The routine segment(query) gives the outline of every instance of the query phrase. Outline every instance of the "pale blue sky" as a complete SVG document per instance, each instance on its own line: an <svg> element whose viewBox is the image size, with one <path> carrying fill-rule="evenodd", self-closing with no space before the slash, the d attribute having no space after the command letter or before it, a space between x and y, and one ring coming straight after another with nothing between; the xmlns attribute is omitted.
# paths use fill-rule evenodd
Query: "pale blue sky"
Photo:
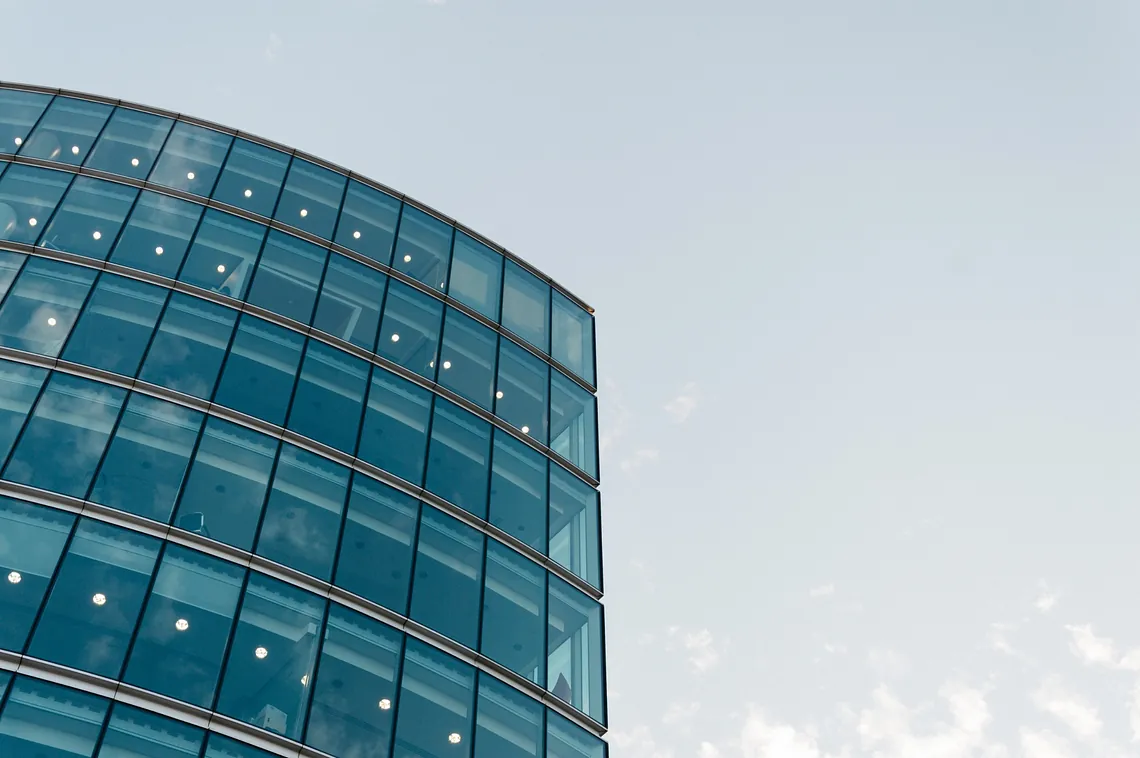
<svg viewBox="0 0 1140 758"><path fill-rule="evenodd" d="M1140 625L1135 595L1140 519L1140 297L1140 6L1124 2L771 2L398 0L305 2L1 2L0 78L98 92L216 120L317 154L396 187L463 221L531 261L597 308L613 758L1095 758L1140 755Z"/></svg>

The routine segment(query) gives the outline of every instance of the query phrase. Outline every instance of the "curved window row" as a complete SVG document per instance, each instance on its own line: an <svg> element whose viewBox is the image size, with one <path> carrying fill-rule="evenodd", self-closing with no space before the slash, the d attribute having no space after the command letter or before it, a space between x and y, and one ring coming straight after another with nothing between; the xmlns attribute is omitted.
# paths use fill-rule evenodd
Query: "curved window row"
<svg viewBox="0 0 1140 758"><path fill-rule="evenodd" d="M278 221L343 246L444 293L498 323L593 386L595 382L593 316L551 286L496 251L441 220L365 184L290 154L204 127L135 110L80 99L15 90L0 90L0 151L96 169L209 198ZM202 208L145 191L136 201L134 189L90 178L78 179L60 211L63 223L42 233L29 227L29 217L45 222L52 209L43 203L32 217L0 197L0 230L10 225L20 241L63 246L72 252L115 260L173 277ZM264 228L224 214L207 213L207 243L217 247L208 267L198 268L191 254L185 278L206 280L205 286L234 294L248 286L257 254L255 236L264 235ZM297 298L282 313L311 311L324 250L292 242L292 249L280 251L269 275L277 299ZM111 244L128 214L135 223L127 250L112 253ZM54 190L45 185L38 197L49 198Z"/></svg>

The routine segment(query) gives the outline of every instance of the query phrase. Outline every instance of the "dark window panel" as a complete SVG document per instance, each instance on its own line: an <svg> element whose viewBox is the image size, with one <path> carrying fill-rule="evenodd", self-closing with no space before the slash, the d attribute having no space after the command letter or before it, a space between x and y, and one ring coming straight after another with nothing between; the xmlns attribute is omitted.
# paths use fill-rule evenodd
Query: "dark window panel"
<svg viewBox="0 0 1140 758"><path fill-rule="evenodd" d="M550 320L550 287L533 275L512 261L506 261L505 265L502 310L502 325L543 352L549 354Z"/></svg>
<svg viewBox="0 0 1140 758"><path fill-rule="evenodd" d="M6 758L90 758L95 748L110 702L104 698L28 677L18 676L14 680L0 720L0 754Z"/></svg>
<svg viewBox="0 0 1140 758"><path fill-rule="evenodd" d="M64 172L21 165L11 165L0 178L0 239L27 244L34 244L74 176Z"/></svg>
<svg viewBox="0 0 1140 758"><path fill-rule="evenodd" d="M353 180L349 181L334 241L347 248L360 253L386 266L391 262L392 252L400 206L398 199Z"/></svg>
<svg viewBox="0 0 1140 758"><path fill-rule="evenodd" d="M428 379L434 379L443 306L441 302L430 296L400 282L392 281L389 285L376 353L383 357Z"/></svg>
<svg viewBox="0 0 1140 758"><path fill-rule="evenodd" d="M393 268L410 276L439 292L445 291L453 229L450 225L418 209L405 205L400 219L399 234L393 259L391 264Z"/></svg>
<svg viewBox="0 0 1140 758"><path fill-rule="evenodd" d="M0 345L54 357L59 355L98 272L90 269L43 258L31 258L16 280L0 311Z"/></svg>
<svg viewBox="0 0 1140 758"><path fill-rule="evenodd" d="M494 540L488 540L487 548L481 641L481 652L496 662L538 684L544 683L545 668L544 635L547 572L542 567Z"/></svg>
<svg viewBox="0 0 1140 758"><path fill-rule="evenodd" d="M62 359L131 377L137 372L167 298L169 291L164 288L104 272L99 279L73 330L63 354Z"/></svg>
<svg viewBox="0 0 1140 758"><path fill-rule="evenodd" d="M289 418L287 428L349 454L355 449L370 367L369 363L310 338Z"/></svg>
<svg viewBox="0 0 1140 758"><path fill-rule="evenodd" d="M398 704L397 721L393 755L397 758L469 758L471 751L472 717L476 671L470 666L416 639L407 639Z"/></svg>
<svg viewBox="0 0 1140 758"><path fill-rule="evenodd" d="M238 315L236 311L186 294L175 292L170 297L140 372L140 379L207 400L211 398Z"/></svg>
<svg viewBox="0 0 1140 758"><path fill-rule="evenodd" d="M329 260L316 309L313 327L370 351L375 348L381 309L388 277L381 273L340 255L332 255Z"/></svg>
<svg viewBox="0 0 1140 758"><path fill-rule="evenodd" d="M144 190L140 196L110 257L111 262L146 271L172 279L176 277L203 211L202 205Z"/></svg>
<svg viewBox="0 0 1140 758"><path fill-rule="evenodd" d="M452 308L447 308L445 318L437 375L438 383L488 410L493 409L493 395L498 337L497 333L469 317Z"/></svg>
<svg viewBox="0 0 1140 758"><path fill-rule="evenodd" d="M482 533L465 524L430 507L422 508L409 616L413 619L472 649L477 648L484 540Z"/></svg>
<svg viewBox="0 0 1140 758"><path fill-rule="evenodd" d="M221 166L226 157L232 140L231 136L184 122L178 122L173 128L149 178L152 183L185 191L208 198L213 188Z"/></svg>
<svg viewBox="0 0 1140 758"><path fill-rule="evenodd" d="M72 183L58 210L45 230L38 244L44 248L69 252L99 260L106 260L138 193L136 188L79 175Z"/></svg>
<svg viewBox="0 0 1140 758"><path fill-rule="evenodd" d="M242 314L219 383L213 402L281 426L285 421L305 341L302 335L249 314Z"/></svg>
<svg viewBox="0 0 1140 758"><path fill-rule="evenodd" d="M252 281L248 302L307 325L311 320L318 290L328 254L327 250L295 237L272 229L267 238Z"/></svg>
<svg viewBox="0 0 1140 758"><path fill-rule="evenodd" d="M51 95L40 93L5 90L0 93L0 153L10 154L16 153L27 139L33 127L40 118L52 99Z"/></svg>
<svg viewBox="0 0 1140 758"><path fill-rule="evenodd" d="M282 222L327 239L332 238L346 182L346 177L302 159L294 158L278 203L274 218Z"/></svg>
<svg viewBox="0 0 1140 758"><path fill-rule="evenodd" d="M359 447L358 457L390 473L418 486L422 482L427 444L427 434L433 393L384 370L374 369L372 376Z"/></svg>
<svg viewBox="0 0 1140 758"><path fill-rule="evenodd" d="M438 397L435 402L425 487L430 491L481 518L486 518L490 453L491 425L447 400Z"/></svg>
<svg viewBox="0 0 1140 758"><path fill-rule="evenodd" d="M507 339L501 339L500 344L495 399L495 415L544 445L547 441L547 429L549 365L526 350Z"/></svg>
<svg viewBox="0 0 1140 758"><path fill-rule="evenodd" d="M20 652L24 647L75 520L74 515L4 497L0 498L0 573L0 648Z"/></svg>
<svg viewBox="0 0 1140 758"><path fill-rule="evenodd" d="M148 176L173 124L172 119L125 108L116 108L86 163L86 167L143 180Z"/></svg>
<svg viewBox="0 0 1140 758"><path fill-rule="evenodd" d="M237 139L234 143L213 193L213 199L268 217L272 216L291 156L277 150L242 139Z"/></svg>
<svg viewBox="0 0 1140 758"><path fill-rule="evenodd" d="M494 321L498 322L503 263L502 255L461 232L456 232L448 289L449 295Z"/></svg>
<svg viewBox="0 0 1140 758"><path fill-rule="evenodd" d="M21 149L19 155L66 163L77 166L83 163L111 113L113 106L61 96L54 99Z"/></svg>
<svg viewBox="0 0 1140 758"><path fill-rule="evenodd" d="M547 457L500 429L495 429L492 457L492 469L488 519L490 523L542 553L547 551Z"/></svg>

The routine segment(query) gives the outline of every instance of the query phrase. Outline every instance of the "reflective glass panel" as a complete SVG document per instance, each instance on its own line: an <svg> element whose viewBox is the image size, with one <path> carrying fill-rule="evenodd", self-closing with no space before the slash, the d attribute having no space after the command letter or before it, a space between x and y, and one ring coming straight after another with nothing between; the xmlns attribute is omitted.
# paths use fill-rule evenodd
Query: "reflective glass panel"
<svg viewBox="0 0 1140 758"><path fill-rule="evenodd" d="M0 720L0 754L6 758L90 758L102 728L109 701L103 698L27 677L19 676L14 680Z"/></svg>
<svg viewBox="0 0 1140 758"><path fill-rule="evenodd" d="M550 287L512 261L506 261L505 265L501 324L505 327L545 353L549 352Z"/></svg>
<svg viewBox="0 0 1140 758"><path fill-rule="evenodd" d="M116 702L96 758L197 758L205 734L202 729Z"/></svg>
<svg viewBox="0 0 1140 758"><path fill-rule="evenodd" d="M209 197L233 137L206 128L178 121L171 132L154 169L149 178L150 182L163 186L171 187L205 197Z"/></svg>
<svg viewBox="0 0 1140 758"><path fill-rule="evenodd" d="M487 549L481 642L481 652L496 662L538 684L542 684L545 662L543 633L545 620L546 569L494 540L487 540Z"/></svg>
<svg viewBox="0 0 1140 758"><path fill-rule="evenodd" d="M204 758L277 758L276 754L272 754L212 732L209 736Z"/></svg>
<svg viewBox="0 0 1140 758"><path fill-rule="evenodd" d="M484 538L481 532L431 507L422 508L410 611L411 618L474 650L478 644L480 596L481 592Z"/></svg>
<svg viewBox="0 0 1140 758"><path fill-rule="evenodd" d="M443 306L441 302L400 282L392 281L389 285L377 349L378 354L428 379L434 379Z"/></svg>
<svg viewBox="0 0 1140 758"><path fill-rule="evenodd" d="M601 739L587 732L556 712L547 709L547 735L546 754L547 758L605 758L607 754L606 745Z"/></svg>
<svg viewBox="0 0 1140 758"><path fill-rule="evenodd" d="M186 294L174 292L170 297L140 372L140 379L207 400L211 397L238 315L236 311Z"/></svg>
<svg viewBox="0 0 1140 758"><path fill-rule="evenodd" d="M474 758L543 758L543 706L538 702L485 674L480 674L479 683Z"/></svg>
<svg viewBox="0 0 1140 758"><path fill-rule="evenodd" d="M398 199L351 179L348 186L336 233L335 242L386 265L390 263L400 204Z"/></svg>
<svg viewBox="0 0 1140 758"><path fill-rule="evenodd" d="M402 674L393 758L469 758L471 751L472 714L474 697L475 671L472 667L415 639L407 639Z"/></svg>
<svg viewBox="0 0 1140 758"><path fill-rule="evenodd" d="M425 488L480 518L486 518L488 486L491 425L443 398L437 398L435 404Z"/></svg>
<svg viewBox="0 0 1140 758"><path fill-rule="evenodd" d="M148 176L173 124L172 119L125 108L116 108L101 135L86 163L87 167L143 180Z"/></svg>
<svg viewBox="0 0 1140 758"><path fill-rule="evenodd" d="M0 311L0 345L54 357L59 354L98 272L90 269L43 258L32 258L27 263L14 284Z"/></svg>
<svg viewBox="0 0 1140 758"><path fill-rule="evenodd" d="M302 335L246 313L241 316L213 402L281 426L285 420L305 340Z"/></svg>
<svg viewBox="0 0 1140 758"><path fill-rule="evenodd" d="M500 429L495 429L493 451L489 511L489 522L544 554L546 550L547 457L531 448Z"/></svg>
<svg viewBox="0 0 1140 758"><path fill-rule="evenodd" d="M374 349L380 315L387 279L385 275L340 255L332 255L329 260L316 309L313 326L318 329L370 351Z"/></svg>
<svg viewBox="0 0 1140 758"><path fill-rule="evenodd" d="M550 464L549 510L549 557L595 587L601 587L598 491L556 464Z"/></svg>
<svg viewBox="0 0 1140 758"><path fill-rule="evenodd" d="M276 230L270 230L254 276L248 299L250 303L306 324L310 322L328 251L308 242Z"/></svg>
<svg viewBox="0 0 1140 758"><path fill-rule="evenodd" d="M259 224L209 208L205 213L178 278L184 282L239 299L244 299L267 227Z"/></svg>
<svg viewBox="0 0 1140 758"><path fill-rule="evenodd" d="M272 216L289 161L289 156L283 152L239 138L235 140L213 194L213 199L268 217Z"/></svg>
<svg viewBox="0 0 1140 758"><path fill-rule="evenodd" d="M362 412L363 401L368 381L369 363L310 338L289 418L287 428L349 454L354 451Z"/></svg>
<svg viewBox="0 0 1140 758"><path fill-rule="evenodd" d="M495 408L496 415L537 441L545 444L547 440L547 392L549 380L549 365L526 350L504 338L500 343Z"/></svg>
<svg viewBox="0 0 1140 758"><path fill-rule="evenodd" d="M62 356L66 360L131 377L137 372L169 292L164 288L111 274L103 273L76 324Z"/></svg>
<svg viewBox="0 0 1140 758"><path fill-rule="evenodd" d="M324 238L331 239L345 187L346 177L299 158L293 158L274 218L285 223Z"/></svg>
<svg viewBox="0 0 1140 758"><path fill-rule="evenodd" d="M0 251L0 300L3 299L28 257L27 255L6 251Z"/></svg>
<svg viewBox="0 0 1140 758"><path fill-rule="evenodd" d="M18 652L22 651L75 519L73 515L0 496L0 578L0 626L0 648Z"/></svg>
<svg viewBox="0 0 1140 758"><path fill-rule="evenodd" d="M212 704L246 569L180 546L169 544L165 551L154 582L123 679L128 683L208 709Z"/></svg>
<svg viewBox="0 0 1140 758"><path fill-rule="evenodd" d="M495 321L499 320L499 307L503 262L502 256L490 248L457 230L455 237L448 292L450 296L474 309L483 315Z"/></svg>
<svg viewBox="0 0 1140 758"><path fill-rule="evenodd" d="M59 96L55 98L20 151L20 155L76 165L82 164L112 111L112 106L100 103Z"/></svg>
<svg viewBox="0 0 1140 758"><path fill-rule="evenodd" d="M43 113L53 96L41 93L6 90L0 93L0 152L9 154L17 152L29 135L32 129Z"/></svg>
<svg viewBox="0 0 1140 758"><path fill-rule="evenodd" d="M25 422L28 413L39 394L40 389L48 372L41 368L0 360L0 460L6 460L9 452Z"/></svg>
<svg viewBox="0 0 1140 758"><path fill-rule="evenodd" d="M359 458L418 486L422 482L427 444L427 431L431 406L432 393L384 370L377 369L373 371L358 453Z"/></svg>
<svg viewBox="0 0 1140 758"><path fill-rule="evenodd" d="M34 244L71 180L73 175L62 172L21 165L11 165L0 178L0 238L27 244Z"/></svg>
<svg viewBox="0 0 1140 758"><path fill-rule="evenodd" d="M551 574L549 580L547 648L548 652L547 689L556 696L603 724L606 720L601 605Z"/></svg>
<svg viewBox="0 0 1140 758"><path fill-rule="evenodd" d="M354 478L335 577L336 585L388 608L402 615L406 613L417 519L420 506L418 500L359 473Z"/></svg>
<svg viewBox="0 0 1140 758"><path fill-rule="evenodd" d="M138 193L135 188L80 175L75 179L40 240L39 245L49 249L65 251L100 260L106 259L122 225L130 210Z"/></svg>
<svg viewBox="0 0 1140 758"><path fill-rule="evenodd" d="M171 278L175 278L204 208L194 203L144 190L139 198L110 257L111 262Z"/></svg>
<svg viewBox="0 0 1140 758"><path fill-rule="evenodd" d="M403 209L392 267L441 292L446 288L446 283L452 233L451 226L433 216L405 204Z"/></svg>
<svg viewBox="0 0 1140 758"><path fill-rule="evenodd" d="M572 302L558 291L552 291L552 357L577 375L591 384L595 382L594 363L593 317L582 308Z"/></svg>
<svg viewBox="0 0 1140 758"><path fill-rule="evenodd" d="M592 394L556 370L551 370L551 383L550 420L551 425L550 448L587 473L597 478L598 472L596 399Z"/></svg>
<svg viewBox="0 0 1140 758"><path fill-rule="evenodd" d="M63 560L28 649L29 655L111 678L118 678L142 605L162 542L157 539L88 519L81 519Z"/></svg>
<svg viewBox="0 0 1140 758"><path fill-rule="evenodd" d="M496 332L452 308L447 308L444 325L437 382L441 385L476 403L487 410L491 410L498 336Z"/></svg>

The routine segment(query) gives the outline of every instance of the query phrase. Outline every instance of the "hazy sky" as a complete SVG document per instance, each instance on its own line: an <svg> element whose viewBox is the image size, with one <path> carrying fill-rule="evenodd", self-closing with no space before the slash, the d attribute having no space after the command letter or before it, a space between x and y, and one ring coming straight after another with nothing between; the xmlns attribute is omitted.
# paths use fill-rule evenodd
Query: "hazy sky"
<svg viewBox="0 0 1140 758"><path fill-rule="evenodd" d="M603 482L612 758L1092 758L1140 755L1140 466L1140 5L1131 2L885 1L455 0L0 2L0 78L103 93L216 120L317 154L398 188L469 224L542 268L597 309L603 443Z"/></svg>

